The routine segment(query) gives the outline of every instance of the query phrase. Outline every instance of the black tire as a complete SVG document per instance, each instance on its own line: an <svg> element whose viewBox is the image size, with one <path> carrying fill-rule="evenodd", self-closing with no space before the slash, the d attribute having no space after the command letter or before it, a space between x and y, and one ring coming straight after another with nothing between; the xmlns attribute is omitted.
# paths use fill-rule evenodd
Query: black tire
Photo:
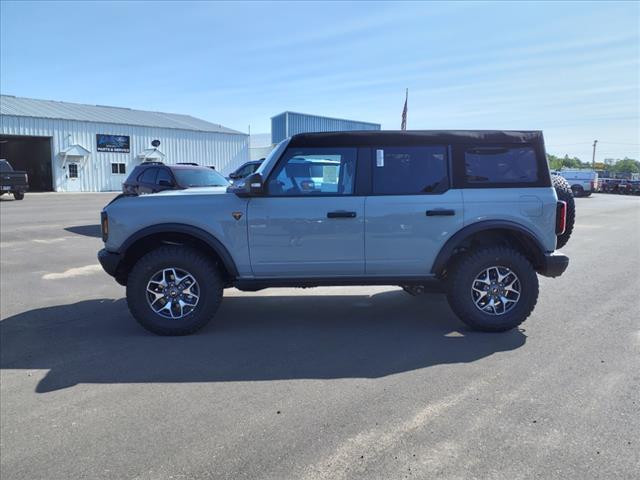
<svg viewBox="0 0 640 480"><path fill-rule="evenodd" d="M25 192L13 192L13 197L14 195L15 200L20 200L24 199L25 194L23 193Z"/></svg>
<svg viewBox="0 0 640 480"><path fill-rule="evenodd" d="M563 234L557 236L557 242L556 247L559 249L567 244L574 228L576 211L575 213L575 201L571 187L567 180L558 175L551 175L552 184L556 192L558 199L566 202L567 206L566 226L565 231Z"/></svg>
<svg viewBox="0 0 640 480"><path fill-rule="evenodd" d="M458 258L449 270L447 284L447 297L450 307L461 320L473 329L489 332L498 332L510 330L520 325L530 314L534 308L538 297L539 288L537 275L531 263L518 251L508 247L484 247L464 253ZM500 267L510 269L517 277L520 294L516 303L504 313L498 315L483 312L475 303L472 287L478 285L477 278L482 272L491 267ZM512 281L514 277L507 277L504 281Z"/></svg>
<svg viewBox="0 0 640 480"><path fill-rule="evenodd" d="M144 256L135 264L128 277L126 292L127 302L131 313L141 326L149 331L159 335L172 336L191 334L202 328L212 319L219 307L222 299L223 289L223 281L219 270L211 258L190 247L173 246L164 246L152 251ZM147 288L148 283L158 272L169 268L174 268L186 271L192 275L199 287L199 298L195 307L180 319L167 318L153 310L148 299Z"/></svg>
<svg viewBox="0 0 640 480"><path fill-rule="evenodd" d="M584 194L584 190L582 186L578 185L572 185L571 188L574 197L582 197Z"/></svg>

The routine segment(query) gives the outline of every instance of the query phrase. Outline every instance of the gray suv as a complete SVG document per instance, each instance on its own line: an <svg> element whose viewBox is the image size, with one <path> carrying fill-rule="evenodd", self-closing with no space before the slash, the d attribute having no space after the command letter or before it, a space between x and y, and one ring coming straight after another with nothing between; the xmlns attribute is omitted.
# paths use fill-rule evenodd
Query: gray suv
<svg viewBox="0 0 640 480"><path fill-rule="evenodd" d="M272 287L304 287L338 285L399 285L412 294L435 290L446 293L450 306L460 319L473 328L486 331L504 331L518 326L528 317L538 300L538 274L555 278L564 273L569 259L556 251L559 236L566 235L567 202L558 200L547 165L542 133L534 131L379 131L299 134L280 143L256 171L237 186L186 189L135 197L120 196L104 208L101 219L105 248L97 255L105 271L125 287L130 312L144 328L161 335L186 335L203 327L217 313L225 287L251 291Z"/></svg>

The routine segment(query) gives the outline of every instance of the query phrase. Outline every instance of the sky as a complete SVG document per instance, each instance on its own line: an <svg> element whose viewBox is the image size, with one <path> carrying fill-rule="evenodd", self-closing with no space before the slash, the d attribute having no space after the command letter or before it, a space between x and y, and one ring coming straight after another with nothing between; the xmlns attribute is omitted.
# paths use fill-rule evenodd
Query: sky
<svg viewBox="0 0 640 480"><path fill-rule="evenodd" d="M18 96L188 114L244 132L270 132L270 118L285 110L381 123L383 129L399 129L406 87L409 91L408 129L543 129L549 153L591 160L593 139L599 139L596 159L629 157L640 159L640 2L452 2L448 3L324 2L194 2L17 2L1 0L0 7L0 92Z"/></svg>

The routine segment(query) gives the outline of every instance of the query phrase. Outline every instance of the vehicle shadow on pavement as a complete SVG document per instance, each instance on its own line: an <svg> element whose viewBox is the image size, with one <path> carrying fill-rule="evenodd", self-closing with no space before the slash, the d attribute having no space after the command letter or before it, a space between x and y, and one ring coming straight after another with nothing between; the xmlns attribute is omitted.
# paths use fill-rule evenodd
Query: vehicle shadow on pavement
<svg viewBox="0 0 640 480"><path fill-rule="evenodd" d="M455 318L442 295L410 296L398 289L371 295L312 295L280 296L248 294L226 297L217 317L200 333L184 337L162 337L147 333L131 318L124 300L94 300L33 310L7 318L0 323L0 368L5 369L50 369L37 386L36 392L44 393L84 383L205 382L308 379L373 378L443 364L472 362L497 352L517 349L525 343L526 337L519 329L497 335L469 331Z"/></svg>
<svg viewBox="0 0 640 480"><path fill-rule="evenodd" d="M63 229L69 232L84 236L99 238L103 237L102 236L101 227L99 224L94 224L90 225L82 225L66 227Z"/></svg>

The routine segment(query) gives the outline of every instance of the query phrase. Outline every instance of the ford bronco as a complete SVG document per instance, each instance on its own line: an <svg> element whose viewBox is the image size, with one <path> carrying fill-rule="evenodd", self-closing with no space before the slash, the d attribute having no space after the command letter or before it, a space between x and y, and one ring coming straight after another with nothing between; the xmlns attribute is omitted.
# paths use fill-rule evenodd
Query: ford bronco
<svg viewBox="0 0 640 480"><path fill-rule="evenodd" d="M556 251L557 245L566 243L567 201L572 193L552 184L541 131L377 131L298 134L280 143L254 173L231 187L192 188L140 196L119 196L100 213L105 248L97 255L105 271L126 287L127 302L132 315L144 328L161 335L186 335L201 328L217 313L225 287L253 291L265 288L358 285L398 285L413 294L429 291L445 292L453 312L470 327L485 331L504 331L520 325L534 309L538 296L538 275L559 277L568 266L568 258Z"/></svg>

